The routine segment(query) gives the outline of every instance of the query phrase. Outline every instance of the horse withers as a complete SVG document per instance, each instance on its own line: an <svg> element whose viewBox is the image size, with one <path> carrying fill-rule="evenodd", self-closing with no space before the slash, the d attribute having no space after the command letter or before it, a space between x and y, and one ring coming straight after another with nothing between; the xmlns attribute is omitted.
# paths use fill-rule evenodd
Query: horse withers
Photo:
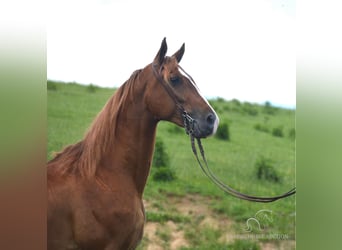
<svg viewBox="0 0 342 250"><path fill-rule="evenodd" d="M202 138L215 134L219 120L214 110L202 96L193 80L179 65L185 50L184 44L172 57L166 56L167 46L165 37L153 62L142 69L135 71L131 76L115 93L109 100L97 116L81 141L66 147L47 163L48 209L47 241L49 250L62 249L104 249L108 250L121 249L134 249L142 238L145 218L145 214L142 199L144 188L149 174L155 141L156 128L159 121L169 121L185 128L188 133L197 138Z"/></svg>

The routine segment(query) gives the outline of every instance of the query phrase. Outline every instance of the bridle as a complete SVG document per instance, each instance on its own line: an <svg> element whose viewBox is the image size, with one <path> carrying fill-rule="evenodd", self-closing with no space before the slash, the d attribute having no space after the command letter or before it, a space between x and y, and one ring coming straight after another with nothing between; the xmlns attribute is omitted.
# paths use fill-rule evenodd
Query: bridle
<svg viewBox="0 0 342 250"><path fill-rule="evenodd" d="M191 142L193 152L202 170L206 175L212 181L220 188L227 193L231 194L231 195L241 199L250 201L267 203L275 201L292 195L296 193L296 188L293 188L289 191L288 192L281 195L269 197L261 197L244 194L235 190L222 182L213 174L208 165L201 142L199 138L196 138L198 146L199 147L203 162L205 163L205 167L203 167L203 165L199 159L196 148L194 138L191 134L190 136Z"/></svg>
<svg viewBox="0 0 342 250"><path fill-rule="evenodd" d="M195 156L200 167L206 176L216 185L225 192L235 197L245 200L257 202L261 202L266 203L275 201L296 194L296 188L294 187L289 191L281 195L269 197L261 197L244 194L239 192L225 184L221 181L213 174L208 165L200 138L196 138L197 143L202 159L204 166L199 158L196 147L194 133L194 128L197 121L189 115L184 108L179 102L174 92L169 85L163 78L156 68L156 65L152 64L152 68L155 76L162 85L169 95L173 100L178 108L181 112L185 130L186 134L190 136L192 150ZM191 76L187 73L178 65L179 69L188 77L193 84L195 83Z"/></svg>
<svg viewBox="0 0 342 250"><path fill-rule="evenodd" d="M156 68L158 66L154 64L152 64L153 73L158 80L158 81L162 83L162 85L167 92L169 96L173 99L174 103L181 113L184 124L184 127L188 135L193 134L194 131L195 121L186 111L182 105L178 100L177 96L176 95L169 85L163 78L160 73L162 72L158 72ZM194 82L190 75L186 73L182 67L178 65L178 66L190 80Z"/></svg>

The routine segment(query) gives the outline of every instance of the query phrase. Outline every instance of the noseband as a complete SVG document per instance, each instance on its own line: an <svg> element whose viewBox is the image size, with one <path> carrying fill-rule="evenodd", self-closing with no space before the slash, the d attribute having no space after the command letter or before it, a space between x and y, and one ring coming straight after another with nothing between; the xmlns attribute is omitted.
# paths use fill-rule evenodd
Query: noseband
<svg viewBox="0 0 342 250"><path fill-rule="evenodd" d="M202 163L199 159L195 143L194 128L196 121L188 114L184 108L179 102L175 94L168 84L157 70L156 65L152 64L152 68L154 73L156 77L162 85L169 95L174 101L177 107L181 112L185 130L186 134L190 136L192 150L197 160L200 167L206 176L216 185L222 190L227 193L235 197L245 200L257 202L261 202L266 203L275 201L292 195L296 193L296 188L294 187L289 191L281 195L269 197L261 197L244 194L239 192L225 184L216 177L210 169L207 162L202 144L200 138L196 138L197 144L201 154L202 160L205 165L204 167ZM178 65L178 66L191 81L195 83L191 76L188 74Z"/></svg>

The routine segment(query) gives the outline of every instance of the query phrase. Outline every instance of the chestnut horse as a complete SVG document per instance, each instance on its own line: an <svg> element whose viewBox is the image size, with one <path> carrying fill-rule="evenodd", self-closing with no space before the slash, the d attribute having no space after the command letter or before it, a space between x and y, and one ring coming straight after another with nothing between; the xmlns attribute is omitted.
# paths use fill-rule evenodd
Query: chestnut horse
<svg viewBox="0 0 342 250"><path fill-rule="evenodd" d="M182 58L185 49L184 44L172 57L166 56L167 46L165 37L153 62L142 69L135 71L127 81L115 92L95 119L82 140L73 145L69 145L56 155L47 165L48 206L47 229L48 249L102 249L134 249L142 239L145 216L142 198L144 189L149 173L154 148L157 123L162 120L168 121L191 130L191 134L199 139L215 134L218 124L218 118L215 112L205 99L201 96L197 87L191 77L178 65Z"/></svg>

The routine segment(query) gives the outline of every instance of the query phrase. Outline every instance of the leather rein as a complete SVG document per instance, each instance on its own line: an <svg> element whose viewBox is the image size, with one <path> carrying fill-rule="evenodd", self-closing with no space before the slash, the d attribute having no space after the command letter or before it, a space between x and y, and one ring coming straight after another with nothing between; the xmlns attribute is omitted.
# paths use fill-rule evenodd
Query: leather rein
<svg viewBox="0 0 342 250"><path fill-rule="evenodd" d="M210 169L207 162L202 144L200 138L195 138L193 134L196 120L191 117L186 111L183 106L179 103L175 94L168 84L157 70L155 65L152 64L152 68L154 73L156 77L162 84L162 85L169 95L174 101L177 107L181 112L185 130L186 134L190 136L192 150L194 154L201 169L208 178L223 191L235 197L245 200L256 202L261 202L266 203L275 201L296 194L296 188L294 187L289 191L281 195L268 197L261 197L244 194L235 190L229 186L225 184L216 177ZM187 76L190 81L195 85L195 83L191 76L187 73L178 65L179 69ZM198 155L195 140L196 139L197 143L204 165L202 163Z"/></svg>

